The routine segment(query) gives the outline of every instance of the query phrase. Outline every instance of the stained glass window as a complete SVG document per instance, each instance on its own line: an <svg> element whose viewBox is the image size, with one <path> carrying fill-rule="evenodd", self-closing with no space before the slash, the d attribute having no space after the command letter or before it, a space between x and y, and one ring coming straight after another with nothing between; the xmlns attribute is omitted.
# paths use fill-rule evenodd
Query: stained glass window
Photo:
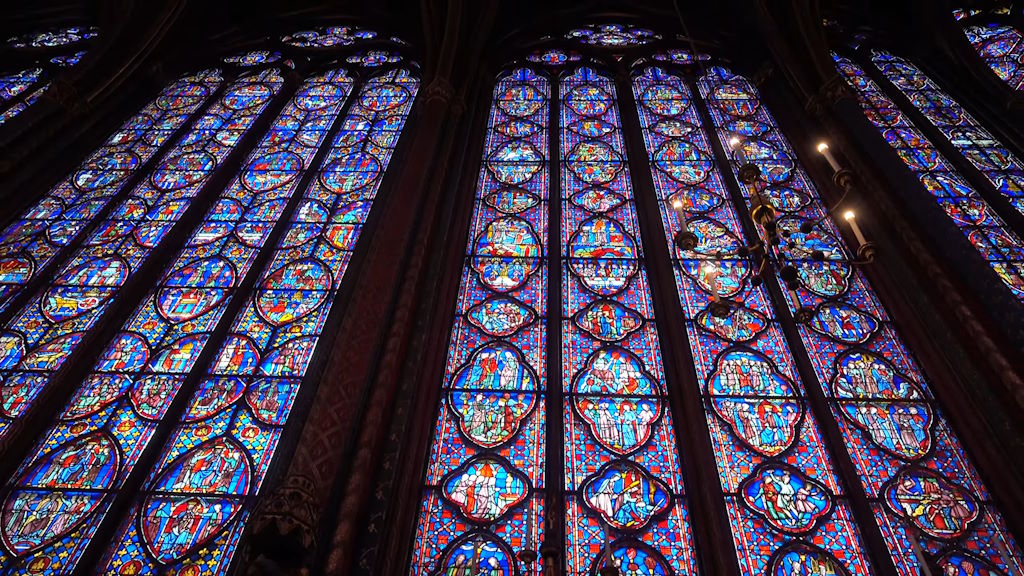
<svg viewBox="0 0 1024 576"><path fill-rule="evenodd" d="M834 53L834 58L840 71L854 90L867 117L880 131L899 156L992 268L1007 287L1020 299L1024 299L1024 245L1019 237L937 148L860 67L850 59ZM892 73L900 73L899 81L919 88L912 91L954 143L959 142L966 156L988 168L984 173L998 185L1018 210L1024 211L1024 199L1021 192L1022 175L1019 162L972 119L961 125L955 124L953 116L963 120L969 116L949 97L933 90L932 82L900 60Z"/></svg>
<svg viewBox="0 0 1024 576"><path fill-rule="evenodd" d="M1017 573L1021 552L943 414L924 374L848 250L824 203L750 81L721 67L710 56L681 49L651 50L630 78L640 124L623 121L617 101L625 82L604 74L599 61L567 51L553 41L525 58L541 68L519 68L501 77L496 86L451 336L413 546L410 572L470 576L530 572L515 554L537 549L544 518L565 532L563 564L568 574L594 574L610 562L628 576L697 573L701 547L711 547L690 529L683 483L684 469L712 463L719 483L703 489L719 494L741 574L852 576L889 572L912 576L921 568L914 546L945 574ZM655 38L621 25L598 25L573 31L567 38L596 46L640 46ZM646 182L629 171L628 134L639 134L647 152L654 197L645 201ZM685 359L695 373L698 389L675 385L666 374L662 355ZM679 392L704 408L703 422L679 424L668 400ZM769 251L785 283L769 273L757 275L757 242L772 232L782 240ZM655 314L655 285L676 288L683 318ZM649 266L641 237L667 245L673 277L656 278L665 267ZM680 452L676 442L696 430L707 435L686 442L709 442L714 462L705 463ZM690 348L668 351L659 344L659 333L679 322ZM960 182L936 163L925 182ZM742 183L739 168L751 161L761 173L754 183ZM544 510L544 493L557 493L565 509ZM637 209L643 202L656 202L660 222ZM977 233L1002 233L1006 228L994 218ZM772 214L771 225L756 224L754 206ZM877 113L901 118L890 102ZM913 125L897 126L909 138ZM992 267L1014 261L1004 255ZM544 478L557 469L564 478Z"/></svg>
<svg viewBox="0 0 1024 576"><path fill-rule="evenodd" d="M285 36L282 40L283 44L303 48L328 48L351 45L364 41L373 39L377 37L376 32L356 27L344 26L333 26L301 31Z"/></svg>
<svg viewBox="0 0 1024 576"><path fill-rule="evenodd" d="M441 406L430 451L410 573L419 574L442 572L448 574L514 574L517 554L520 549L538 549L539 527L544 521L546 398L547 387L548 243L548 212L549 176L548 158L550 83L545 77L527 69L515 69L499 81L495 88L482 167L477 187L468 246L441 393Z"/></svg>
<svg viewBox="0 0 1024 576"><path fill-rule="evenodd" d="M254 66L276 62L281 58L281 54L275 51L261 50L255 50L239 54L228 56L221 59L226 63L245 67Z"/></svg>
<svg viewBox="0 0 1024 576"><path fill-rule="evenodd" d="M561 81L561 147L562 329L564 410L567 565L571 574L594 573L610 559L603 546L611 546L610 562L628 572L630 563L646 566L651 574L695 574L697 570L684 494L679 452L675 443L673 418L669 411L665 373L628 169L613 81L590 68L581 68Z"/></svg>
<svg viewBox="0 0 1024 576"><path fill-rule="evenodd" d="M714 157L694 96L685 79L658 68L647 68L635 76L634 87L668 245L672 252L676 281L703 401L742 573L778 573L800 556L829 573L841 574L837 561L849 574L871 574L859 532L853 522L846 488L837 473L819 425L806 400L805 385L795 370L795 361L780 327L769 292L752 278L751 263L736 254L748 243ZM757 104L743 99L746 92L719 68L717 74L702 81L701 92L716 119L744 138L751 155L772 159L780 153L764 136L771 131L770 119L747 117ZM774 182L767 194L778 208L795 207L809 200L803 178L791 178L792 162L765 172ZM692 250L679 248L674 237L684 224L698 239ZM723 316L714 306L725 298L735 303Z"/></svg>
<svg viewBox="0 0 1024 576"><path fill-rule="evenodd" d="M939 129L942 133L973 166L978 169L999 192L1004 195L1013 207L1024 214L1024 163L995 139L993 135L918 68L910 62L881 50L873 50L871 60L929 121Z"/></svg>
<svg viewBox="0 0 1024 576"><path fill-rule="evenodd" d="M148 475L145 491L136 497L105 560L106 571L116 573L128 566L142 574L168 565L177 570L198 566L197 574L224 573L266 473L317 346L349 262L419 85L407 69L399 69L369 78L359 90L317 172L300 197L294 196L291 216L256 283L198 383L155 468ZM347 78L339 71L309 80L294 98L295 114L282 113L282 134L269 133L267 150L258 150L241 176L239 190L251 191L257 206L245 213L254 220L279 218L316 145L323 140L349 90ZM153 357L146 369L153 380L149 387L157 397L173 394L175 375L191 369L203 340L190 336L178 340L171 354ZM209 296L200 300L218 300L224 288L197 276L192 286L202 286ZM284 151L277 138L294 133L295 150ZM176 273L191 275L196 266L190 263L167 277L173 287ZM187 313L192 317L210 317L209 303ZM115 363L121 357L114 344L109 350ZM166 306L165 295L157 291L158 306Z"/></svg>
<svg viewBox="0 0 1024 576"><path fill-rule="evenodd" d="M550 49L548 50L538 51L527 56L528 61L551 66L556 65L561 65L580 60L580 56L577 52L558 49Z"/></svg>
<svg viewBox="0 0 1024 576"><path fill-rule="evenodd" d="M44 502L56 501L49 514L69 518L33 532L27 528L17 536L20 552L34 552L21 558L27 565L35 558L62 559L50 569L72 569L84 544L88 541L111 500L104 493L120 488L209 339L239 284L245 277L295 189L299 176L317 149L351 87L351 80L340 72L308 80L278 118L237 179L223 191L165 273L106 348L34 458L22 467L15 506L28 510L44 507ZM75 453L92 453L98 465L96 472L78 475L52 471L62 462L75 460ZM310 110L302 109L303 95L323 86L333 88L334 96ZM64 538L77 519L73 511L77 505L81 517L89 510L90 529L78 529L73 537ZM55 544L46 548L39 545L56 540Z"/></svg>
<svg viewBox="0 0 1024 576"><path fill-rule="evenodd" d="M146 178L138 183L103 217L64 263L56 269L52 282L34 295L21 309L16 310L0 331L4 344L4 360L0 368L0 376L3 380L3 412L0 416L0 439L8 433L12 423L23 415L114 301L116 295L184 215L217 166L227 157L283 84L283 78L275 68L243 75L231 84L215 104L178 138L173 150L166 155ZM139 163L130 150L106 153L98 170L87 169L73 175L75 182L98 187L124 177L123 170ZM55 227L51 221L39 221L43 234L51 236ZM198 96L173 94L173 98L194 99Z"/></svg>
<svg viewBox="0 0 1024 576"><path fill-rule="evenodd" d="M778 249L783 261L797 268L797 289L785 291L785 302L778 303L795 315L798 309L813 310L813 316L799 327L800 342L807 352L819 385L832 412L818 417L834 419L842 433L843 440L899 574L912 576L921 570L912 547L916 539L944 573L956 574L997 569L1005 573L1019 572L1021 554L979 477L933 397L927 379L890 320L887 313L862 273L854 265L828 212L750 82L718 68L699 82L702 94L707 98L715 127L723 146L733 137L742 138L745 155L759 166L764 176L755 189L744 188L749 202L762 191L778 212L778 227L785 239ZM1011 568L1004 550L1010 550L1018 565ZM730 164L734 174L742 163L737 155ZM755 127L756 135L745 132L745 126ZM803 223L815 223L808 232Z"/></svg>
<svg viewBox="0 0 1024 576"><path fill-rule="evenodd" d="M617 24L594 24L571 30L565 37L576 40L585 44L604 47L623 47L640 46L661 38L661 36L646 28Z"/></svg>
<svg viewBox="0 0 1024 576"><path fill-rule="evenodd" d="M222 58L233 78L221 88L223 71L208 71L179 80L130 121L75 174L44 197L21 223L24 254L58 260L59 245L47 244L62 208L83 204L62 243L71 248L54 281L11 312L4 339L2 435L10 434L45 387L60 380L67 358L96 332L127 281L161 250L170 250L146 295L127 301L122 323L97 357L69 400L9 481L0 515L0 571L70 574L90 549L100 556L106 574L176 573L193 576L225 574L320 342L346 270L418 90L418 78L399 61L338 68L310 75L293 89L286 88L282 72L295 66L278 51L258 50ZM231 154L244 166L225 186L213 186L209 179ZM284 90L292 91L263 134L249 134ZM131 159L119 172L117 164L94 162L109 157ZM184 244L163 248L177 233ZM123 489L142 482L139 494ZM240 147L255 147L238 157Z"/></svg>
<svg viewBox="0 0 1024 576"><path fill-rule="evenodd" d="M49 81L63 69L77 64L85 54L90 40L98 36L98 28L73 26L16 36L8 39L6 49L17 56L19 60L25 60L27 55L35 55L35 61L28 68L0 72L0 126L19 114L35 102L49 87Z"/></svg>
<svg viewBox="0 0 1024 576"><path fill-rule="evenodd" d="M999 12L1009 12L997 10L995 14L984 13L978 10L958 10L953 11L954 18L962 23L964 33L984 62L992 69L995 74L1012 88L1019 90L1024 89L1024 37L1018 27L999 21L991 21L993 16L1001 20Z"/></svg>
<svg viewBox="0 0 1024 576"><path fill-rule="evenodd" d="M46 277L53 266L55 258L71 246L76 238L83 234L90 222L131 188L132 179L153 159L157 157L172 137L223 83L221 71L212 69L182 78L167 87L138 113L130 118L76 169L44 195L0 233L0 312L5 312L22 289L35 279ZM9 367L18 359L9 357L0 367Z"/></svg>

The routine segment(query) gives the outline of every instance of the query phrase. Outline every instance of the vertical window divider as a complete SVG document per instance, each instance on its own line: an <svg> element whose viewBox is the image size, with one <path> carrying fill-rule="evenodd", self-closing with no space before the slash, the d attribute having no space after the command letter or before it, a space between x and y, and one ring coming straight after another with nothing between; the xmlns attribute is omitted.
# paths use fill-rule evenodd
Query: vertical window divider
<svg viewBox="0 0 1024 576"><path fill-rule="evenodd" d="M867 495L861 483L833 413L828 404L795 323L792 311L788 305L777 277L772 273L763 282L770 298L770 303L776 311L776 317L786 341L792 352L795 368L803 384L803 390L811 412L815 415L827 442L827 448L835 459L841 481L848 495L851 511L865 541L867 555L877 576L898 576L897 570L870 506ZM722 167L723 182L728 191L729 199L736 205L740 223L746 240L760 238L750 217L745 198L731 166L731 160L721 144L717 128L698 87L691 77L687 79L694 103L703 124L709 128L709 141L716 165Z"/></svg>
<svg viewBox="0 0 1024 576"><path fill-rule="evenodd" d="M163 161L182 136L192 129L196 122L205 115L211 105L219 101L229 86L238 76L225 74L219 87L208 96L202 105L195 110L187 121L170 133L166 139L147 160L140 165L133 174L120 183L120 190L109 198L106 205L72 238L21 288L19 294L14 296L0 315L0 326L6 325L32 298L43 286L51 281L59 268L67 259L95 229L136 187L142 180L150 176L159 162ZM2 230L14 223L33 203L48 192L48 190L37 195L14 212L3 223ZM139 113L146 107L145 99L137 111L120 119L121 123ZM170 85L175 82L172 80L151 96L150 101ZM51 189L59 183L62 176L58 175L58 179L51 179ZM106 146L104 141L98 144L94 151ZM73 172L76 166L72 165L68 171ZM83 161L89 157L90 152L83 157Z"/></svg>
<svg viewBox="0 0 1024 576"><path fill-rule="evenodd" d="M1013 207L1001 192L995 188L984 174L966 159L961 153L931 121L923 115L902 91L897 88L861 49L852 53L853 59L899 108L899 112L909 117L911 121L955 168L959 173L978 193L1007 224L1018 235L1024 236L1024 215Z"/></svg>
<svg viewBox="0 0 1024 576"><path fill-rule="evenodd" d="M565 490L564 447L564 407L562 370L563 360L562 327L562 265L561 218L563 197L561 172L563 161L561 154L561 80L568 74L566 69L557 69L551 73L543 74L549 79L548 162L549 175L547 256L548 260L546 359L547 383L544 409L548 417L545 421L545 494L543 542L541 546L541 570L550 556L559 562L558 571L564 573L568 557L564 527L566 505L562 497Z"/></svg>
<svg viewBox="0 0 1024 576"><path fill-rule="evenodd" d="M470 127L464 131L468 143L462 167L449 175L454 198L449 223L453 233L441 236L445 240L438 244L442 257L438 259L441 278L435 304L431 306L430 321L438 327L430 329L425 361L412 381L417 389L412 403L419 406L412 411L406 434L413 440L405 443L402 449L412 464L398 470L399 474L406 470L415 475L407 494L394 497L402 500L393 516L394 534L400 535L406 542L407 554L382 572L385 576L400 576L408 569L409 557L414 554L418 512L423 489L420 477L429 465L431 445L435 434L433 427L438 412L442 407L443 387L436 384L445 380L445 365L453 332L452 319L458 315L463 269L468 259L464 251L473 238L472 225L479 174L486 161L486 147L493 96L500 72L488 68L478 88L477 105L468 107L475 112L466 115ZM328 551L319 551L320 555L326 557Z"/></svg>
<svg viewBox="0 0 1024 576"><path fill-rule="evenodd" d="M693 350L681 322L663 321L658 323L669 403L675 424L673 434L681 452L688 505L692 516L703 520L692 524L696 543L695 550L705 575L737 574L740 570L735 551L731 546L732 538L725 507L724 494L716 477L717 469L701 401L700 386L690 355L679 350ZM671 256L656 232L660 225L651 168L643 141L630 72L623 66L619 66L615 79L625 149L633 188L641 242L644 252L652 299L659 318L685 318L675 292Z"/></svg>
<svg viewBox="0 0 1024 576"><path fill-rule="evenodd" d="M287 69L280 69L284 80L280 90L270 100L239 141L200 188L186 210L159 242L150 255L145 259L111 299L109 307L82 339L82 344L73 351L55 373L53 379L23 416L11 424L11 432L5 440L0 440L0 451L5 457L0 465L0 481L11 480L18 464L24 460L32 446L52 420L44 416L56 416L74 392L75 385L84 379L94 364L91 360L99 357L118 329L130 316L152 286L156 285L164 268L171 262L190 234L217 200L218 194L242 168L242 164L271 126L274 120L290 100L298 85L298 75ZM224 85L238 80L242 75L237 75ZM75 249L81 248L81 244L73 244ZM135 187L127 189L126 196ZM120 202L110 202L114 207ZM191 127L194 120L186 123ZM169 142L178 143L176 138Z"/></svg>
<svg viewBox="0 0 1024 576"><path fill-rule="evenodd" d="M362 78L356 78L349 95L299 181L292 195L245 276L233 293L224 313L212 331L210 339L185 379L139 459L114 497L114 501L83 554L76 573L86 574L86 567L98 566L124 516L130 508L134 498L141 490L143 482L157 462L169 437L180 420L201 380L206 377L206 370L219 351L219 345L230 330L235 318L255 288L255 284L274 255L278 242L290 224L291 217L303 198L303 194L312 179L319 175L318 168L332 148L331 144L364 83ZM285 73L285 85L278 96L280 100L268 107L260 121L266 121L266 125L256 125L246 136L253 136L253 141L244 146L245 154L237 163L247 157L266 134L274 120L295 95L301 83L299 73ZM241 173L245 166L233 166L228 170L226 161L224 169L230 179L221 183L217 190L230 185L230 180ZM133 311L135 307L126 307L124 321ZM174 243L175 247L183 245L184 240ZM168 258L175 256L173 251L168 254ZM250 500L245 506L253 506ZM233 557L236 563L240 555Z"/></svg>

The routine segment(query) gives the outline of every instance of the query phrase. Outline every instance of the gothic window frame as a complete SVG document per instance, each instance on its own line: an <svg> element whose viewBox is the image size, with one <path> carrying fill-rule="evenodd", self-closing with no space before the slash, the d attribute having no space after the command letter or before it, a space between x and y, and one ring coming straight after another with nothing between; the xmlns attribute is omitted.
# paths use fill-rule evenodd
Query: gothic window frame
<svg viewBox="0 0 1024 576"><path fill-rule="evenodd" d="M1012 2L1007 2L1005 6L985 9L974 9L958 8L953 10L951 16L957 28L961 31L972 50L990 71L1007 87L1018 92L1024 90L1024 13L1019 2L1015 7ZM992 37L992 33L998 34L1007 41L1017 41L1011 48L1013 52L991 53L987 50L1001 38ZM1001 60L1013 60L1017 63L1010 63L1015 69L1002 71L998 69Z"/></svg>
<svg viewBox="0 0 1024 576"><path fill-rule="evenodd" d="M828 185L817 186L822 180L820 170L816 170L812 168L805 151L797 149L796 154L798 164L804 166L808 173L808 177L813 182L812 186L817 189L821 196L821 201L834 200L833 194ZM589 47L576 44L566 43L560 39L550 39L549 36L547 43L543 42L529 45L536 50L536 46L541 46L541 50L537 50L537 53L543 54L543 50L549 47L556 48L560 48L569 51L581 53L584 63L592 56L597 57L600 53L599 49L592 52ZM433 436L433 432L427 432L426 427L428 422L433 422L436 411L434 400L422 403L424 413L430 412L423 419L418 421L422 426L418 427L419 433L413 435L421 438L420 442L424 443L429 442ZM886 564L889 554L888 549L881 543L880 536L870 538L867 547L869 550L868 555L872 556L875 560L883 558L883 562L872 562L875 564ZM888 289L883 282L878 282L873 288L878 297L881 301L890 303L890 313L899 316L902 312L898 304L899 299L889 297L887 293ZM624 54L622 61L629 62L634 58L641 60L638 56L641 53L654 49L663 44L660 42L655 42L649 46L638 50L634 50L629 48L622 49L617 53ZM419 502L422 486L414 480L411 484L406 484L411 495L403 496L403 500L412 504L407 504L408 507L416 506L415 502ZM425 397L436 399L434 392L440 379L433 374L422 376L423 387L427 390ZM730 547L724 544L720 546L711 545L702 551L698 545L697 555L714 554L725 550L727 557L731 557ZM936 388L940 388L934 393L940 396L954 395L956 394L942 389L947 387L943 381L947 379L940 375L930 381L936 384ZM666 366L666 370L673 370L668 366L678 364L687 365L687 361L681 359L677 357L684 354L679 353L666 354L665 362ZM654 284L653 289L656 293L660 291L665 291L674 292L674 287L669 288L664 285L666 283L663 271L655 273L661 276ZM637 171L641 169L637 164L645 164L636 159L637 149L631 149L628 163L632 171ZM415 473L424 469L426 458L425 454L426 446L417 442L417 453L423 454L420 468L416 469L411 467L407 469ZM914 342L916 336L914 331L903 331L902 337L907 341L912 348L919 348ZM682 400L677 399L673 404L673 413L677 415L687 413L692 416L692 412L685 412L686 408L679 408L676 404L685 403L685 398ZM850 245L857 246L852 241L852 234L844 229L839 233L840 242L847 241ZM649 227L651 219L657 217L651 215L650 209L645 210L642 206L639 211L649 213L645 216L641 215L641 228L644 228L644 221L647 221ZM683 390L681 385L677 383L674 386L672 392L677 395L691 395L694 393L689 390ZM713 513L701 521L717 522L721 523L723 513ZM858 479L856 475L847 471L840 474L848 481L853 484L858 484ZM474 193L476 184L470 183L463 185L463 195L467 196ZM638 126L633 125L626 129L627 135L627 141L631 138L636 139ZM442 355L446 354L445 345L448 339L442 338L438 338L435 342L441 342L437 345L440 349L437 354ZM675 322L675 320L663 318L667 315L664 305L659 313L663 317L659 323L667 325ZM792 296L784 295L780 301L776 302L777 305L783 304L783 309L787 307L785 303L793 304ZM403 562L398 565L392 564L396 574L400 572L403 573L407 570L407 565ZM403 526L396 529L396 533L404 536L414 530L418 530L418 528L409 528L409 532L405 531L406 526L403 522ZM471 180L475 183L476 167L465 170L467 175L472 172L473 176L468 176L464 182ZM840 442L832 442L832 449L841 452L845 451L845 446ZM815 378L813 367L804 367L801 371L805 374L809 372L812 379ZM797 348L802 348L802 340L798 337L795 342L789 342L789 345ZM878 568L879 573L888 573L893 570L891 563L888 568L884 566ZM664 267L662 262L650 262L649 260L648 265L653 268ZM401 513L406 518L412 518L416 513L407 510ZM645 242L645 247L650 249L648 254L660 252L655 246L648 246ZM786 129L786 119L777 120L780 129ZM654 194L649 190L641 190L639 185L636 195L645 194ZM557 439L556 444L560 441L560 435L549 433L548 436L549 441L553 438ZM444 326L438 329L439 332L444 331L446 334L448 329L443 319L440 323ZM868 527L861 527L867 530L878 530L872 521ZM545 60L541 57L533 60L526 60L537 64L541 63ZM806 357L806 352L799 351L794 348L793 353ZM708 463L707 456L699 455L702 464ZM549 301L555 301L561 296L554 296L548 295ZM549 411L549 415L560 414L559 410ZM482 140L483 129L476 134ZM931 370L931 374L937 374L941 372L940 370ZM549 443L548 450L548 455L552 454L552 449ZM683 372L692 371L692 366L684 369ZM477 126L480 126L482 115L477 120ZM477 166L483 166L484 159L481 159ZM671 41L666 41L664 45L672 46ZM955 404L951 402L941 402L942 404L951 405ZM661 256L654 256L653 260L660 260ZM657 30L657 26L649 26L652 30ZM970 453L970 447L968 446L963 448ZM452 270L458 269L456 265L452 264ZM686 443L679 443L679 446L686 447ZM485 104L490 105L490 100L488 97ZM682 377L679 381L686 381L687 377ZM418 525L419 520L409 523ZM488 95L491 93L487 90L482 91ZM561 453L556 449L553 454ZM928 358L928 364L931 364L931 358ZM828 419L825 413L820 415ZM683 469L684 477L686 474L687 470ZM728 565L733 562L731 560L727 560ZM643 201L643 203L650 202L650 199ZM665 330L668 332L675 332L675 330ZM411 534L407 540L412 541ZM655 300L658 300L659 296L655 295ZM863 512L860 520L864 519ZM777 562L773 557L772 563ZM678 356L674 358L669 358L669 356ZM618 71L621 75L621 66ZM688 74L693 72L687 69ZM661 65L666 65L663 63L655 63ZM643 22L638 24L643 27ZM549 485L548 490L553 490ZM410 550L415 545L411 544ZM689 50L691 45L685 48ZM640 199L636 203L641 204ZM827 386L824 382L821 386ZM635 110L630 113L636 114ZM820 410L820 403L819 406L816 410ZM857 499L864 499L862 496ZM676 42L676 47L680 44ZM495 78L499 75L495 73ZM653 257L648 256L648 260ZM804 364L808 363L805 359ZM771 98L765 98L767 101ZM549 457L549 466L551 461ZM857 488L852 491L856 492ZM697 539L700 540L699 534ZM453 292L456 288L452 288ZM671 336L668 340L672 340ZM798 364L802 361L798 360ZM811 384L807 386L815 386ZM415 492L414 496L411 494ZM468 198L466 198L468 204Z"/></svg>
<svg viewBox="0 0 1024 576"><path fill-rule="evenodd" d="M90 57L101 40L99 36L103 33L98 26L68 22L61 25L43 25L5 38L0 49L0 57L5 62L2 76L12 76L29 72L35 77L17 93L0 101L0 130L16 118L20 116L42 96L53 89L53 83L82 65L82 60Z"/></svg>
<svg viewBox="0 0 1024 576"><path fill-rule="evenodd" d="M955 245L947 254L954 270L984 301L992 304L999 322L1009 326L1024 320L1024 292L1011 286L1023 286L1022 276L1013 274L1014 262L1019 267L1021 258L1014 246L1024 245L1024 200L1012 184L1024 175L1024 154L1014 137L995 122L983 104L967 97L949 83L929 61L894 39L870 29L845 30L831 20L826 25L831 60L852 62L852 67L838 68L837 74L847 83L856 70L869 80L865 90L849 85L858 113L864 113L866 104L863 92L875 91L881 94L871 109L895 108L898 120L880 123L867 116L867 124L881 136L877 154L894 156L893 168L910 176L900 189L935 245ZM897 65L908 65L927 82L918 92L933 92L976 125L988 141L984 145L966 146L952 135L956 128L953 124L940 125L910 99L910 94L876 64L880 54L893 58ZM935 163L930 167L909 160L898 151L904 148L922 151L934 157ZM978 216L967 222L957 218L952 207L962 200L974 206ZM899 136L888 142L883 135L886 126L909 126L904 133L921 135L910 140ZM993 151L1000 151L1010 159L1004 168L984 165ZM924 173L940 175L933 185L925 185L920 179ZM1011 241L996 243L985 240L990 234ZM1008 263L1009 274L996 268L1004 261ZM980 157L973 159L964 154L973 152ZM975 228L983 231L970 235Z"/></svg>
<svg viewBox="0 0 1024 576"><path fill-rule="evenodd" d="M226 572L240 560L236 545L248 525L238 520L238 512L251 513L262 495L257 489L266 477L286 464L328 360L356 277L368 249L368 245L380 222L380 214L400 170L396 167L413 139L407 135L415 130L412 111L422 74L417 61L417 53L408 43L374 33L360 37L360 30L386 30L386 26L362 28L349 23L337 24L333 19L325 22L306 22L304 27L290 25L291 30L321 30L319 46L292 46L285 39L290 30L268 38L255 38L216 48L217 56L204 56L200 63L226 72L219 87L204 94L196 108L181 123L164 135L166 139L137 171L135 181L149 180L160 161L181 152L178 140L192 129L204 133L225 130L219 123L205 130L203 121L225 95L227 87L239 79L269 73L278 77L278 89L269 92L251 125L231 138L233 145L196 192L197 201L188 212L194 216L180 220L174 232L163 235L148 263L140 267L131 283L116 295L118 305L98 319L89 334L89 340L75 352L85 366L54 375L53 387L64 391L51 393L52 399L25 416L32 424L15 432L17 449L8 452L11 480L1 491L4 498L20 489L18 484L28 482L31 474L69 444L61 441L47 452L34 455L27 451L38 443L26 434L54 422L63 409L60 394L69 394L77 386L87 389L82 377L111 342L114 328L128 325L137 309L148 303L150 285L156 298L161 279L171 280L183 258L196 258L185 253L196 248L183 244L190 234L199 234L199 224L233 220L215 215L233 187L259 190L261 174L254 177L248 186L240 182L258 169L256 153L277 154L280 149L274 135L279 123L286 142L299 140L284 113L290 104L304 98L336 107L325 126L316 124L316 113L310 112L302 128L310 127L319 139L303 136L314 144L296 176L275 177L272 169L265 174L276 189L295 181L277 212L270 211L261 241L254 246L245 272L235 281L224 306L205 334L209 334L209 350L189 361L197 364L186 372L177 395L151 427L152 436L135 448L133 467L121 472L113 497L100 490L105 515L94 521L100 524L81 545L74 560L80 566L101 563L107 543L120 541L113 537L131 501L142 497L138 492L171 473L171 468L158 473L158 458L189 408L188 396L206 392L199 382L207 370L213 370L213 356L224 343L247 308L265 293L274 292L262 284L295 262L289 262L292 242L285 237L295 229L311 226L325 229L311 236L321 252L325 252L327 225L307 224L300 205L314 202L317 194L327 197L331 206L323 207L325 219L329 211L344 210L350 203L353 207L347 230L337 234L337 257L331 260L331 280L324 289L313 324L307 331L310 342L304 356L296 362L284 411L270 417L270 430L277 442L263 450L258 469L251 466L252 489L242 493L232 515L211 533L195 531L192 536L200 539L174 559L147 560L165 568L169 562L192 563L204 546L214 546L214 538L222 539L224 526L231 526L233 546L226 557L210 561L217 574ZM23 549L24 557L5 559L20 565L44 569L56 560L44 554L70 533L66 530L46 542ZM344 163L354 156L372 154L351 152L350 146L373 147L380 156L375 172L362 173L357 165L350 172ZM338 99L329 92L321 95L314 80L331 75L347 75L350 90ZM104 217L137 185L133 181L103 210L86 221L77 238L82 238L98 229ZM379 86L398 86L390 81L396 77L410 87L396 106L377 102L390 97L383 93L372 93ZM165 456L170 467L187 455L198 438L182 431L185 449ZM47 287L44 277L24 287L25 299ZM309 313L298 314L292 319L282 317L276 325L297 327ZM129 405L127 388L108 403ZM339 189L337 196L313 188L333 185ZM369 114L378 124L359 123L360 114ZM53 265L65 265L67 254L56 254ZM68 253L80 247L79 239L68 243ZM308 98L297 91L307 86L314 90ZM338 182L325 183L328 172L337 176ZM115 446L118 462L128 456ZM220 410L238 411L233 401ZM24 457L25 461L16 473L12 467ZM71 522L76 529L86 520L76 519ZM110 557L124 567L125 558ZM198 62L182 63L192 70ZM258 212L254 212L253 224L259 224ZM264 350L269 361L274 349ZM242 227L249 219L235 220ZM397 114L395 123L388 114ZM332 28L346 31L333 33Z"/></svg>

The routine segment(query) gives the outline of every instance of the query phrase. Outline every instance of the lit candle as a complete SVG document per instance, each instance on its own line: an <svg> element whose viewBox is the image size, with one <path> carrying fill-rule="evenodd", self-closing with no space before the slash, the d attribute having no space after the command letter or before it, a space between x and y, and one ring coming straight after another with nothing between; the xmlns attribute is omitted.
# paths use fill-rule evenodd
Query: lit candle
<svg viewBox="0 0 1024 576"><path fill-rule="evenodd" d="M740 138L734 135L729 141L730 148L733 150L736 156L737 160L740 165L743 165L747 163L747 160L742 146L742 142Z"/></svg>
<svg viewBox="0 0 1024 576"><path fill-rule="evenodd" d="M704 263L704 270L706 279L711 288L712 297L715 302L719 299L719 271L717 266L711 262Z"/></svg>
<svg viewBox="0 0 1024 576"><path fill-rule="evenodd" d="M685 228L686 225L686 215L683 203L678 197L674 197L671 203L672 207L678 218Z"/></svg>
<svg viewBox="0 0 1024 576"><path fill-rule="evenodd" d="M855 213L848 209L844 214L844 219L849 223L854 234L858 242L858 245L862 245L866 243L866 240L858 226L855 219Z"/></svg>
<svg viewBox="0 0 1024 576"><path fill-rule="evenodd" d="M908 534L910 539L913 551L917 560L921 567L922 576L932 576L931 570L927 562L922 548L916 535L912 534Z"/></svg>
<svg viewBox="0 0 1024 576"><path fill-rule="evenodd" d="M817 148L818 152L822 154L830 165L834 172L838 172L842 169L841 165L840 165L832 154L826 142L820 142Z"/></svg>

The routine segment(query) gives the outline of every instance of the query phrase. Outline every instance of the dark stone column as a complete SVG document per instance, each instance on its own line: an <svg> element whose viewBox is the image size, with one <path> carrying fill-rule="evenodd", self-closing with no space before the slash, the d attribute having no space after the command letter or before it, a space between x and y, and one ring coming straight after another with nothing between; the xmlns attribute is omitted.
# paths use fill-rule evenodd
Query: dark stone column
<svg viewBox="0 0 1024 576"><path fill-rule="evenodd" d="M336 338L289 463L269 488L252 520L243 559L249 574L304 574L308 573L349 574L354 561L353 552L364 529L368 503L377 496L374 485L411 340L418 338L415 314L421 299L434 296L423 292L423 277L429 270L438 211L448 199L445 194L451 156L463 111L462 98L453 87L453 78L468 58L470 62L478 56L462 36L480 32L468 23L470 8L456 0L423 9L426 18L440 14L443 20L423 27L437 32L437 37L427 39L425 81L402 137L402 147L393 159L378 201L379 220L365 231L362 261L347 281L351 287Z"/></svg>

